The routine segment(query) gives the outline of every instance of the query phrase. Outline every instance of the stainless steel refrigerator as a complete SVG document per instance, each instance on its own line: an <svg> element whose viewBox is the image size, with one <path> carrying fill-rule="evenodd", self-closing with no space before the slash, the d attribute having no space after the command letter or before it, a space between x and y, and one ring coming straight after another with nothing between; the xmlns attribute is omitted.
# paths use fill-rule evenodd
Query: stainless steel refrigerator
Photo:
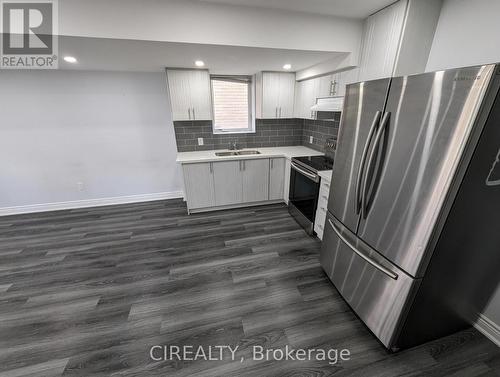
<svg viewBox="0 0 500 377"><path fill-rule="evenodd" d="M500 269L500 99L498 94L500 83L500 71L497 65L485 65L350 84L347 88L333 172L321 257L322 267L339 292L359 317L386 347L393 350L409 347L453 332L470 325L499 283Z"/></svg>

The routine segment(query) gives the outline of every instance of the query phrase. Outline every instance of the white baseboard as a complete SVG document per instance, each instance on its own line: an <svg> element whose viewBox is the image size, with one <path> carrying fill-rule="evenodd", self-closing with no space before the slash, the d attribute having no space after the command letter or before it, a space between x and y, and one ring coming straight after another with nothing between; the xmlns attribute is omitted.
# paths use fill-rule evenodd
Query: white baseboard
<svg viewBox="0 0 500 377"><path fill-rule="evenodd" d="M0 216L41 212L61 210L82 208L104 206L111 205L132 203L152 201L169 199L180 198L184 196L182 191L177 191L173 192L166 192L147 194L134 195L117 197L93 199L63 202L39 204L31 205L0 208Z"/></svg>
<svg viewBox="0 0 500 377"><path fill-rule="evenodd" d="M478 318L474 324L474 327L498 346L500 347L500 326L482 314L479 314Z"/></svg>

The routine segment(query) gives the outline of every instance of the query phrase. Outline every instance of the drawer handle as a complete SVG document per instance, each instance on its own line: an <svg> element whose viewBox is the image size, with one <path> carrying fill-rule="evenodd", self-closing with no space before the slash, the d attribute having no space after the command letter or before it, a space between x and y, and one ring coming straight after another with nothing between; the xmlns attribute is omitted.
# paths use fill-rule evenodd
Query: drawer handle
<svg viewBox="0 0 500 377"><path fill-rule="evenodd" d="M326 200L328 200L328 197L324 195L322 195L322 198Z"/></svg>
<svg viewBox="0 0 500 377"><path fill-rule="evenodd" d="M399 276L397 274L385 267L380 264L359 250L346 239L337 228L335 224L328 218L328 222L333 229L336 234L339 238L341 240L354 252L360 257L377 269L392 279L396 280Z"/></svg>

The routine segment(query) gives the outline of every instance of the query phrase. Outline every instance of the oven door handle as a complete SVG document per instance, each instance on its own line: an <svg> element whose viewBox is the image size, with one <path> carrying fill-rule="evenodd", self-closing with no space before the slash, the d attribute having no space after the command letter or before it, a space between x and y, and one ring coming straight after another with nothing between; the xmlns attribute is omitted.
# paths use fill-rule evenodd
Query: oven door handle
<svg viewBox="0 0 500 377"><path fill-rule="evenodd" d="M319 182L319 176L315 174L309 172L301 168L295 163L292 160L291 165L291 167L295 170L297 171L311 180L317 183Z"/></svg>

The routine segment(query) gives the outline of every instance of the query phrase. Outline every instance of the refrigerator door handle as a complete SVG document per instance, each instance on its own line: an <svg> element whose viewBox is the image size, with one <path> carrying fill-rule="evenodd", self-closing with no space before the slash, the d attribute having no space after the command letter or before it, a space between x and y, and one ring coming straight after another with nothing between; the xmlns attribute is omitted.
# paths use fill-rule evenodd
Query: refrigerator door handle
<svg viewBox="0 0 500 377"><path fill-rule="evenodd" d="M361 206L362 216L367 213L368 209L368 204L366 198L368 183L368 177L371 165L377 149L381 139L381 137L386 127L389 122L390 112L385 112L382 118L381 124L377 132L374 140L374 144L369 156L366 171L364 175L363 183L361 193Z"/></svg>
<svg viewBox="0 0 500 377"><path fill-rule="evenodd" d="M333 229L336 234L348 247L360 257L368 263L389 277L394 280L398 280L398 275L389 269L383 266L366 255L360 251L345 238L341 233L341 231L337 229L336 225L328 218L328 223Z"/></svg>
<svg viewBox="0 0 500 377"><path fill-rule="evenodd" d="M356 181L355 192L355 203L356 209L355 207L356 214L359 214L362 206L362 201L360 195L360 191L364 169L368 152L376 127L380 120L381 115L381 111L377 111L372 122L366 142L364 146L361 158Z"/></svg>

